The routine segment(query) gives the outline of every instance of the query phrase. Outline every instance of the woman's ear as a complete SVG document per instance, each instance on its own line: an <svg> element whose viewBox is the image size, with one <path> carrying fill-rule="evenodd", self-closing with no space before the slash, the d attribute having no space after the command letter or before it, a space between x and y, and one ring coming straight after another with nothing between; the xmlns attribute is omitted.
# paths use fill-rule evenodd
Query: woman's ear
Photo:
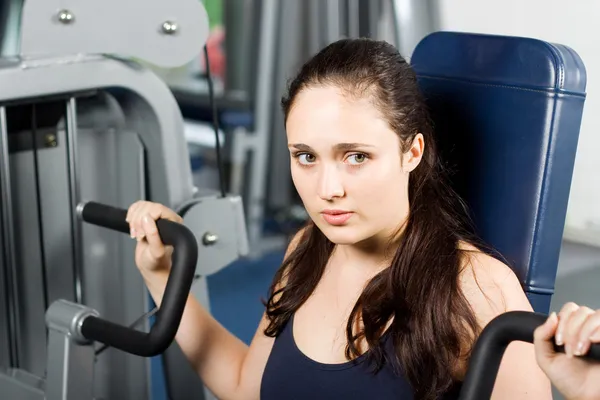
<svg viewBox="0 0 600 400"><path fill-rule="evenodd" d="M422 158L424 149L424 138L422 134L418 133L414 138L408 151L403 154L403 170L406 172L410 172L414 170L419 164Z"/></svg>

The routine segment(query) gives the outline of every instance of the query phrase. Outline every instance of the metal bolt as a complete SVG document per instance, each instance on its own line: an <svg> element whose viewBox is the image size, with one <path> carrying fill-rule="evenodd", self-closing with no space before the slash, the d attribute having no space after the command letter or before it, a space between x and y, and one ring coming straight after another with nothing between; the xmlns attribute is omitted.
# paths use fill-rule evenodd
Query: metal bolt
<svg viewBox="0 0 600 400"><path fill-rule="evenodd" d="M72 23L74 19L74 15L68 10L64 9L65 10L60 10L58 13L58 19L61 23L66 24Z"/></svg>
<svg viewBox="0 0 600 400"><path fill-rule="evenodd" d="M215 244L218 240L218 236L209 232L208 232L203 235L202 241L205 246L207 246Z"/></svg>
<svg viewBox="0 0 600 400"><path fill-rule="evenodd" d="M178 28L177 24L175 22L169 21L165 21L162 26L163 33L168 34L175 34Z"/></svg>
<svg viewBox="0 0 600 400"><path fill-rule="evenodd" d="M56 135L52 134L47 134L45 137L45 143L47 147L56 147L57 145L57 140Z"/></svg>

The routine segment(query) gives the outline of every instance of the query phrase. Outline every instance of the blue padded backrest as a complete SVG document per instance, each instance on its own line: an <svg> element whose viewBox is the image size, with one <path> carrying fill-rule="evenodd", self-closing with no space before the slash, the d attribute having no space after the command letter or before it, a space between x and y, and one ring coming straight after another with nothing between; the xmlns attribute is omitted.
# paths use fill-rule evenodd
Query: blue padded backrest
<svg viewBox="0 0 600 400"><path fill-rule="evenodd" d="M469 205L479 235L503 255L519 277L535 310L548 313L554 286L585 96L586 74L583 62L573 50L565 46L528 38L447 32L436 32L423 39L414 51L411 61L431 110L442 159L453 172L453 184Z"/></svg>

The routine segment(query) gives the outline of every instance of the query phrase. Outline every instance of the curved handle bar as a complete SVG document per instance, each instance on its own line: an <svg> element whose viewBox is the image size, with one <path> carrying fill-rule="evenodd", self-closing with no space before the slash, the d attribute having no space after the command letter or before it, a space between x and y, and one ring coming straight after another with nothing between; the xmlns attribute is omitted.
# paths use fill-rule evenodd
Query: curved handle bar
<svg viewBox="0 0 600 400"><path fill-rule="evenodd" d="M183 225L166 220L159 219L156 223L162 242L174 247L173 263L169 276L160 309L157 313L155 321L149 333L142 332L93 316L86 317L81 326L81 332L84 337L138 356L150 357L163 353L173 341L179 325L193 280L195 273L198 251L196 239L189 229ZM78 205L78 212L82 219L86 222L128 234L130 230L129 225L125 220L128 211L93 202Z"/></svg>
<svg viewBox="0 0 600 400"><path fill-rule="evenodd" d="M484 328L475 345L464 382L460 393L459 400L479 400L490 399L502 357L508 345L513 341L520 341L532 343L535 329L544 323L548 317L544 314L521 311L512 311L500 315L494 319ZM600 344L593 344L584 358L600 361ZM564 346L555 346L555 351L564 353Z"/></svg>

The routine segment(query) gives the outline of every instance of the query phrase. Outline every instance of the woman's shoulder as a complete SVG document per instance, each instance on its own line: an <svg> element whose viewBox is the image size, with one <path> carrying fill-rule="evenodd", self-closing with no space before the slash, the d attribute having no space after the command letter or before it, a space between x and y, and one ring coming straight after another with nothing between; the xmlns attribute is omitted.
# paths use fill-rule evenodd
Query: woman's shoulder
<svg viewBox="0 0 600 400"><path fill-rule="evenodd" d="M518 278L512 269L501 261L483 252L469 244L460 244L463 256L461 264L462 268L459 277L460 286L464 296L471 306L482 328L492 319L504 312L518 310L531 311L532 309Z"/></svg>

